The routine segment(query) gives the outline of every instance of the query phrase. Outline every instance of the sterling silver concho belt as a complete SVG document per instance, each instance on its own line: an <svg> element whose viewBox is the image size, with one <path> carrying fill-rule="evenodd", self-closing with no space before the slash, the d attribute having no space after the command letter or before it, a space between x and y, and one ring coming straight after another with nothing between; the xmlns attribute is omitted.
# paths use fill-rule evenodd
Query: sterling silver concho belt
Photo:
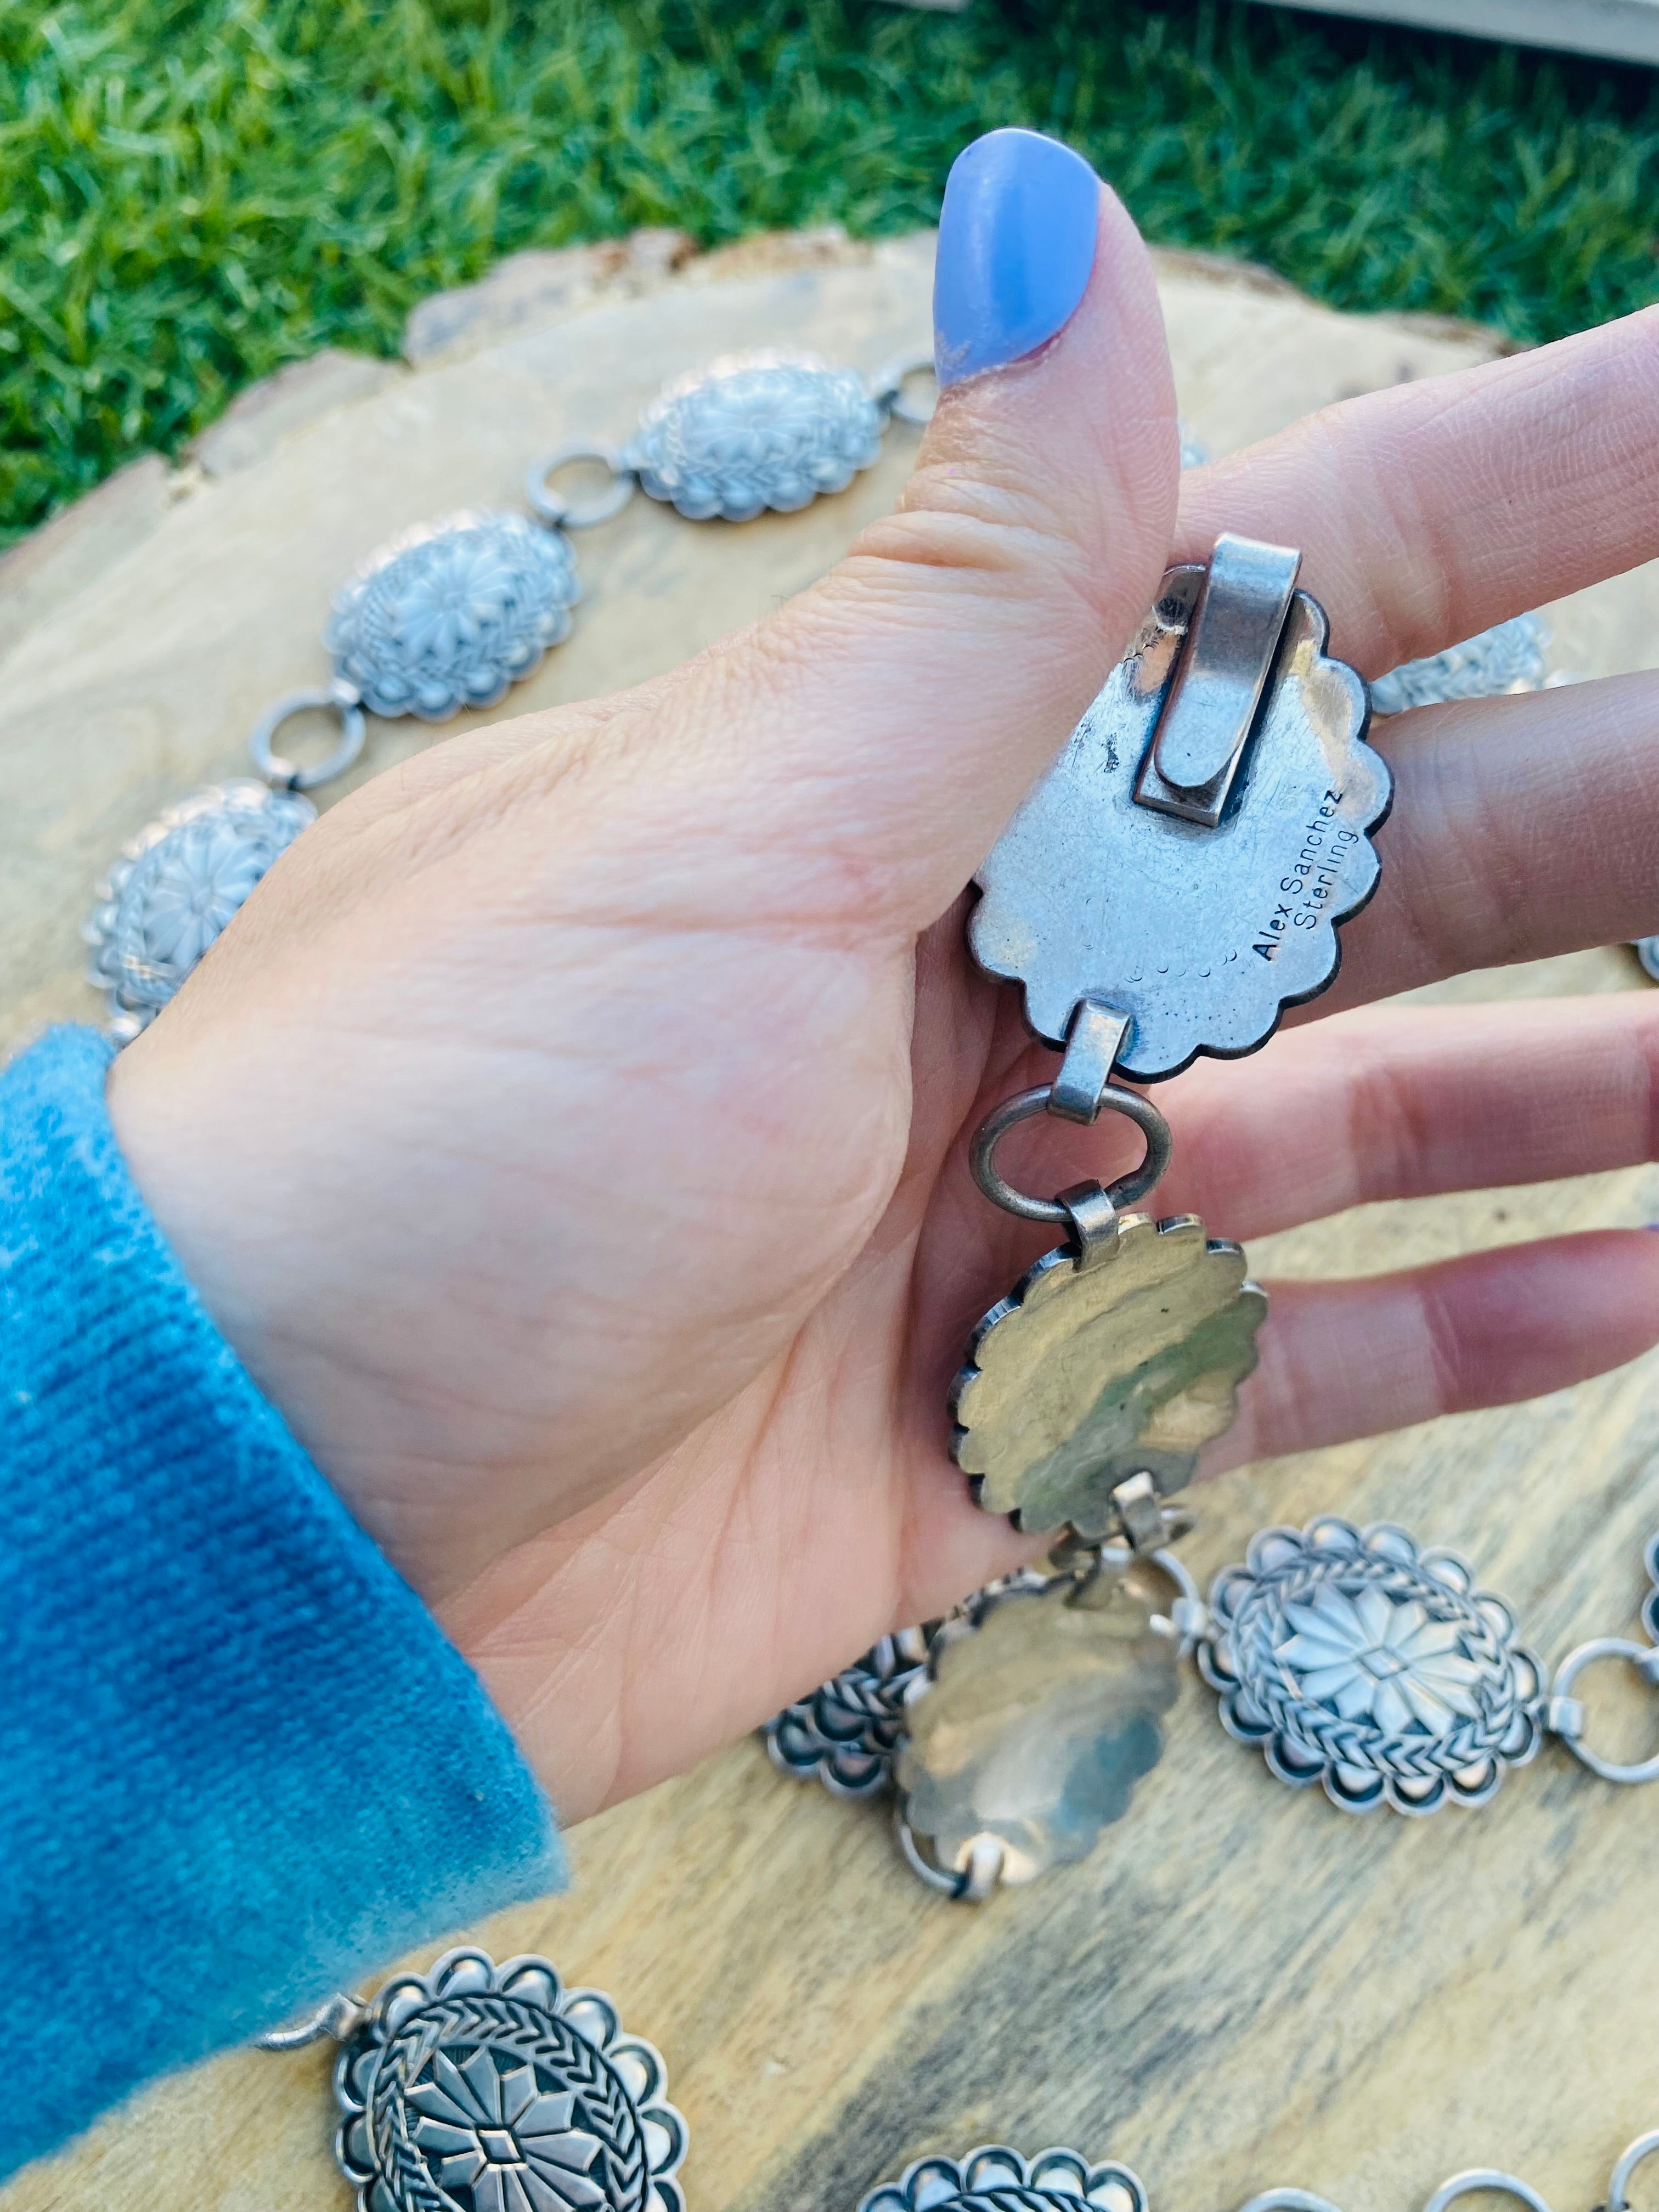
<svg viewBox="0 0 1659 2212"><path fill-rule="evenodd" d="M127 1042L170 1000L268 868L317 815L308 793L347 771L363 750L368 715L438 721L497 702L568 635L580 591L570 533L611 520L638 489L693 520L748 521L767 510L792 513L845 486L877 459L888 424L926 421L908 387L930 357L902 358L868 379L805 352L769 351L724 358L672 384L647 407L624 447L578 441L557 447L528 471L527 514L472 509L417 525L371 553L337 592L322 639L332 673L277 699L255 725L248 746L257 775L206 787L173 805L125 846L87 924L90 981L108 996L111 1035ZM303 768L276 749L279 732L293 716L320 711L336 718L338 738L325 758ZM597 464L609 478L602 491L579 503L562 495L553 481L568 466Z"/></svg>

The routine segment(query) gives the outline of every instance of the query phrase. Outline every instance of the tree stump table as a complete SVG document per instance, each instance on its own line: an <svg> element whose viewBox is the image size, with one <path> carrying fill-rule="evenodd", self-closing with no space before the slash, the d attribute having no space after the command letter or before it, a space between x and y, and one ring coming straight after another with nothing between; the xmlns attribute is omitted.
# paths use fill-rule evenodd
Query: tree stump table
<svg viewBox="0 0 1659 2212"><path fill-rule="evenodd" d="M1596 2203L1614 2153L1658 2119L1659 1796L1599 1785L1554 1747L1480 1814L1346 1820L1316 1793L1287 1792L1221 1733L1209 1697L1186 1691L1164 1760L1088 1862L969 1911L926 1892L900 1863L885 1814L781 1778L751 1740L574 1832L572 1892L466 1933L501 1954L544 1949L572 1982L605 1987L664 2052L692 2135L684 2180L694 2212L842 2212L916 2156L1002 2139L1030 2152L1059 2142L1133 2165L1170 2212L1220 2212L1272 2183L1299 2183L1353 2212L1413 2212L1454 2168L1509 2166L1570 2212ZM319 633L336 580L395 530L464 505L518 506L526 465L566 437L620 436L661 382L726 350L803 344L864 369L927 342L932 238L857 247L830 233L763 241L700 258L672 234L516 260L481 285L420 309L403 366L327 354L246 394L179 468L141 460L25 544L0 567L0 1035L13 1046L52 1018L98 1019L78 934L94 885L130 834L193 785L243 771L246 730L275 695L326 676ZM1641 1541L1659 1522L1659 1358L1537 1401L1237 1472L1204 1488L1186 1555L1201 1579L1267 1521L1392 1518L1470 1554L1548 1658L1588 1634L1626 1632L1643 1589ZM239 2053L161 2085L0 2193L3 2212L330 2212L349 2200L332 2163L328 2051ZM896 428L878 467L807 513L733 528L693 525L643 499L580 547L586 591L573 635L496 714L593 696L664 669L809 582L896 495L915 435ZM1502 343L1472 328L1328 313L1261 272L1168 255L1160 270L1184 414L1213 449L1237 447L1337 397L1484 359ZM1650 1167L1540 1188L1370 1207L1253 1249L1260 1272L1358 1273L1549 1231L1654 1219L1659 1179ZM1659 577L1642 572L1550 610L1558 668L1603 674L1659 658ZM1447 985L1442 999L1650 988L1621 948ZM356 781L454 732L407 722L373 724ZM1598 1683L1597 1727L1635 1743L1656 1717ZM12 1990L8 2033L57 2034L50 1991ZM98 1899L86 1899L86 1942L100 1942Z"/></svg>

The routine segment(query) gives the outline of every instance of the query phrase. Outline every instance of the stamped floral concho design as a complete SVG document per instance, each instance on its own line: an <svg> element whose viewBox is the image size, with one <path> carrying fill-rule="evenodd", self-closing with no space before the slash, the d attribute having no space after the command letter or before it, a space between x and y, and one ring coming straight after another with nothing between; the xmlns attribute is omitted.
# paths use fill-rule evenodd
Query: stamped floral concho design
<svg viewBox="0 0 1659 2212"><path fill-rule="evenodd" d="M1449 1550L1420 1550L1404 1530L1388 1523L1362 1530L1335 1516L1321 1516L1302 1531L1271 1528L1253 1539L1245 1565L1224 1570L1211 1589L1212 1636L1198 1650L1204 1676L1220 1692L1223 1724L1240 1741L1261 1745L1271 1771L1292 1785L1320 1782L1339 1808L1361 1813L1385 1802L1401 1813L1425 1814L1448 1802L1480 1806L1496 1794L1506 1768L1530 1761L1540 1744L1543 1681L1539 1662L1517 1642L1515 1617L1504 1600L1475 1589L1471 1566Z"/></svg>
<svg viewBox="0 0 1659 2212"><path fill-rule="evenodd" d="M1147 2195L1138 2176L1129 2167L1113 2162L1094 2165L1073 2151L1053 2148L1028 2160L1005 2146L988 2146L958 2161L938 2156L924 2159L908 2166L898 2182L878 2188L862 2199L857 2212L1146 2212Z"/></svg>
<svg viewBox="0 0 1659 2212"><path fill-rule="evenodd" d="M309 799L246 779L203 789L167 809L125 848L122 859L102 885L84 933L93 950L87 978L108 994L112 1035L123 1042L136 1036L172 998L264 873L317 813Z"/></svg>
<svg viewBox="0 0 1659 2212"><path fill-rule="evenodd" d="M873 1796L890 1786L896 1748L905 1731L904 1707L907 1692L926 1674L929 1638L927 1627L915 1627L885 1638L854 1664L767 1722L763 1733L769 1757L778 1770L805 1779L816 1775L833 1795L850 1799Z"/></svg>
<svg viewBox="0 0 1659 2212"><path fill-rule="evenodd" d="M409 714L435 722L465 708L485 708L496 702L568 634L580 590L573 555L562 535L514 514L465 512L412 529L375 552L337 595L324 638L339 674L355 685L369 711L386 718Z"/></svg>
<svg viewBox="0 0 1659 2212"><path fill-rule="evenodd" d="M623 458L646 492L691 520L749 520L769 508L787 514L805 507L819 494L838 492L878 458L884 413L856 372L832 367L814 355L769 350L724 358L670 385L646 408Z"/></svg>
<svg viewBox="0 0 1659 2212"><path fill-rule="evenodd" d="M425 1977L405 1976L386 1985L340 2053L334 2081L342 2115L336 2154L364 2212L685 2212L684 2193L674 2177L686 2151L685 2122L666 2099L664 2063L651 2045L624 2034L611 2000L593 1990L564 1990L548 1960L526 1956L495 1966L483 1952L459 1948L442 1956Z"/></svg>

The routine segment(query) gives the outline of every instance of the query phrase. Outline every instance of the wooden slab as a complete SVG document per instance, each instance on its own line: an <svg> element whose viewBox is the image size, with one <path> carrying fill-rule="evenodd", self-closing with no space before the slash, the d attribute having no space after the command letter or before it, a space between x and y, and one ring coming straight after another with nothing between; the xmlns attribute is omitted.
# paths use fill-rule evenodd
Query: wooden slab
<svg viewBox="0 0 1659 2212"><path fill-rule="evenodd" d="M1167 1758L1088 1863L971 1912L926 1893L900 1864L880 1808L851 1808L775 1776L751 1741L575 1832L574 1893L472 1933L502 1951L547 1948L573 1980L611 1989L631 2027L659 2044L693 2135L686 2180L694 2212L842 2212L915 2155L1002 2136L1030 2151L1061 2141L1138 2166L1158 2207L1217 2212L1271 2183L1298 2182L1354 2212L1410 2212L1455 2167L1515 2166L1566 2212L1600 2202L1613 2154L1659 2113L1651 1996L1659 1946L1659 1796L1612 1791L1552 1749L1481 1814L1356 1820L1279 1786L1223 1733L1195 1682L1176 1712ZM664 377L738 346L801 343L866 368L927 337L929 240L856 249L824 234L688 262L678 248L518 272L495 295L429 316L418 369L330 366L244 407L207 459L174 473L143 462L0 567L0 1026L15 1042L54 1016L91 1016L76 933L92 883L125 836L182 788L239 769L241 734L271 695L325 672L318 632L335 582L392 530L463 503L514 504L527 461L565 436L618 434ZM1398 1520L1471 1553L1548 1657L1590 1632L1627 1631L1641 1590L1640 1540L1659 1522L1659 1360L1534 1403L1238 1473L1207 1488L1188 1555L1202 1575L1238 1554L1253 1527L1328 1509ZM160 2087L0 2194L0 2212L325 2212L349 2201L331 2165L326 2053L235 2056ZM643 501L579 549L588 594L574 637L512 701L517 710L594 694L665 666L811 580L896 493L914 448L895 432L882 465L841 499L739 529L696 527ZM1161 269L1184 410L1215 449L1236 447L1333 398L1485 357L1498 342L1460 327L1332 315L1261 275L1168 256ZM1659 1218L1659 1177L1650 1168L1544 1188L1369 1209L1256 1248L1261 1268L1353 1273L1561 1229ZM1559 665L1589 672L1651 665L1659 647L1659 580L1648 571L1553 610ZM1629 955L1613 950L1449 986L1443 997L1644 988ZM1659 1715L1592 1684L1601 1727L1659 1741ZM363 775L440 738L424 726L376 725ZM5 2033L74 2033L33 1999Z"/></svg>
<svg viewBox="0 0 1659 2212"><path fill-rule="evenodd" d="M1659 63L1659 0L1283 0L1283 3L1321 13L1332 13L1650 64Z"/></svg>

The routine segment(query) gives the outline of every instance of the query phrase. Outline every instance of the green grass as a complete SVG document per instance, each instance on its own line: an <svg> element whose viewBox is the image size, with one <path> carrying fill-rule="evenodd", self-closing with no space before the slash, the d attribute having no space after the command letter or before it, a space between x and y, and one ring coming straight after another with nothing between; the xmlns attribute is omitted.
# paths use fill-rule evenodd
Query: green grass
<svg viewBox="0 0 1659 2212"><path fill-rule="evenodd" d="M1259 258L1336 305L1462 313L1539 339L1627 310L1658 294L1651 211L1659 176L1659 79L1643 73L1202 0L981 0L959 18L892 10L870 0L0 0L0 543L145 449L174 450L249 380L328 343L392 353L412 301L477 276L503 252L674 222L712 243L762 228L833 221L866 234L932 222L949 159L978 130L1017 120L1062 134L1097 160L1153 238Z"/></svg>

